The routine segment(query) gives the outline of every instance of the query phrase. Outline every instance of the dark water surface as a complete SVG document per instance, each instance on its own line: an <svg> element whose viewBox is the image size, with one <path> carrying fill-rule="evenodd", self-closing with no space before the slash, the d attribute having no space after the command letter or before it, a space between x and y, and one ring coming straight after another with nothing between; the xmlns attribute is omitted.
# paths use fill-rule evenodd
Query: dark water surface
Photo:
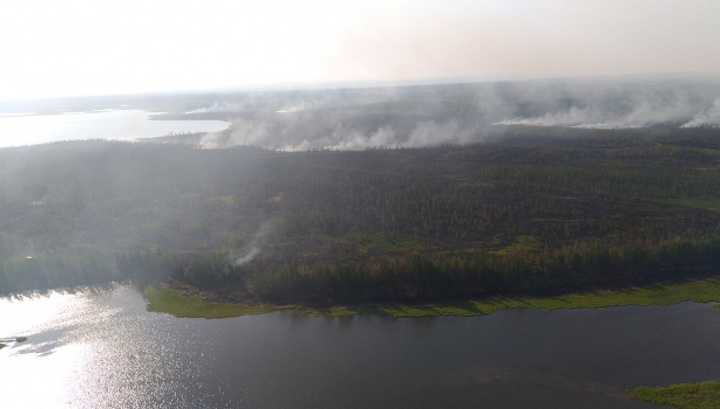
<svg viewBox="0 0 720 409"><path fill-rule="evenodd" d="M66 293L0 298L0 339L24 335L29 340L0 350L0 385L4 407L167 408L231 407L245 408L652 408L656 406L628 400L623 391L636 386L720 379L720 309L705 304L685 303L669 307L622 307L587 310L509 310L472 318L448 317L420 319L395 319L373 316L342 318L320 318L294 313L276 313L216 320L180 319L165 314L145 312L145 301L133 287L117 285L105 289L93 288Z"/></svg>

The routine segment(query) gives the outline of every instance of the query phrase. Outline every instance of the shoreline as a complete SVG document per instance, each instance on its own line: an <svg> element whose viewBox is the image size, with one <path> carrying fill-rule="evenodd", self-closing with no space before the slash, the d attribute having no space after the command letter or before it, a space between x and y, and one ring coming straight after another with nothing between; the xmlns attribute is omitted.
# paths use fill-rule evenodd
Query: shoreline
<svg viewBox="0 0 720 409"><path fill-rule="evenodd" d="M673 384L665 386L653 387L646 387L644 386L628 390L627 393L631 398L641 401L653 403L659 405L667 405L681 409L708 409L717 408L720 401L720 381L705 381L697 383L689 383Z"/></svg>
<svg viewBox="0 0 720 409"><path fill-rule="evenodd" d="M285 310L292 310L318 316L337 317L365 314L374 314L397 318L448 316L482 316L499 310L521 308L534 308L550 310L577 308L596 308L635 305L671 305L688 301L702 303L720 303L720 277L675 283L660 283L621 290L574 293L550 297L495 297L482 300L469 300L464 302L443 304L439 303L415 305L362 305L330 306L326 308L320 308L297 305L283 305L204 302L199 294L183 295L184 290L165 287L147 287L143 294L148 301L147 310L153 312L168 313L180 318L225 318L253 314L259 314Z"/></svg>

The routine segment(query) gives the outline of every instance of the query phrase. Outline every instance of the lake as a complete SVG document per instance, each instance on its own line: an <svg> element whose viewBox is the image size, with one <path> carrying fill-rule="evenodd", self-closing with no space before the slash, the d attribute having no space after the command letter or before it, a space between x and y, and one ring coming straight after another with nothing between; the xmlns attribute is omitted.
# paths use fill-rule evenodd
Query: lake
<svg viewBox="0 0 720 409"><path fill-rule="evenodd" d="M0 349L0 382L4 407L63 408L197 408L201 407L238 408L604 408L650 409L657 406L630 400L623 391L636 386L720 379L720 309L708 304L684 303L674 306L627 307L549 311L533 309L509 310L478 317L453 317L398 319L367 315L344 318L320 318L299 313L287 312L213 320L176 318L167 314L146 312L143 296L130 285L113 285L0 298L0 339L26 335L29 340Z"/></svg>
<svg viewBox="0 0 720 409"><path fill-rule="evenodd" d="M110 110L87 112L69 112L51 115L0 115L0 147L30 145L67 140L97 139L130 140L165 136L173 134L204 132L217 132L225 129L229 126L229 122L213 120L151 120L152 116L158 114L136 109Z"/></svg>

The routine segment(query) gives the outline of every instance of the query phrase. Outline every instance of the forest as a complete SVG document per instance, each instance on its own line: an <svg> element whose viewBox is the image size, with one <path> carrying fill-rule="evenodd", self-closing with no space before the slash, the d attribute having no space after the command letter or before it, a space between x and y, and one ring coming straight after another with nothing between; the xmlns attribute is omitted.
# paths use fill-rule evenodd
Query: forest
<svg viewBox="0 0 720 409"><path fill-rule="evenodd" d="M580 129L507 125L476 143L416 148L381 147L359 151L314 150L286 152L243 146L215 150L169 144L81 141L0 149L0 293L132 279L142 284L162 282L200 289L211 300L317 305L372 303L416 303L484 298L499 295L550 295L582 290L599 290L717 275L720 270L720 128Z"/></svg>

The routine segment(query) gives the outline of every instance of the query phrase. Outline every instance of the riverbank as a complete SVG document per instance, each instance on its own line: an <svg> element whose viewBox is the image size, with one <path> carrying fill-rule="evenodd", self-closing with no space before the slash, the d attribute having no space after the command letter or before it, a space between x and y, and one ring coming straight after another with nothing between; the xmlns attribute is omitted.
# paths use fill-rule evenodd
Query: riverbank
<svg viewBox="0 0 720 409"><path fill-rule="evenodd" d="M629 395L634 398L640 400L661 405L669 405L682 409L713 409L717 408L720 401L720 382L716 381L707 381L693 384L680 384L670 385L666 387L640 387L628 391Z"/></svg>
<svg viewBox="0 0 720 409"><path fill-rule="evenodd" d="M156 312L168 313L180 318L223 318L253 314L259 314L294 308L291 306L276 306L264 304L253 305L230 303L217 303L203 302L202 297L196 293L191 295L182 290L165 287L151 287L146 288L144 292L144 297L148 300L147 311Z"/></svg>
<svg viewBox="0 0 720 409"><path fill-rule="evenodd" d="M216 303L203 302L201 294L183 295L183 290L160 287L148 287L144 293L148 302L147 311L168 313L178 317L197 318L222 318L252 314L258 314L284 310L296 310L315 315L334 317L362 314L378 314L396 318L441 316L445 315L460 316L476 316L488 314L498 310L516 308L536 308L549 310L575 308L593 308L632 305L671 305L686 301L702 303L720 302L720 277L679 283L666 283L615 291L603 291L588 293L576 293L544 298L528 297L501 297L450 304L337 306L325 308L313 308L296 305L287 305Z"/></svg>

